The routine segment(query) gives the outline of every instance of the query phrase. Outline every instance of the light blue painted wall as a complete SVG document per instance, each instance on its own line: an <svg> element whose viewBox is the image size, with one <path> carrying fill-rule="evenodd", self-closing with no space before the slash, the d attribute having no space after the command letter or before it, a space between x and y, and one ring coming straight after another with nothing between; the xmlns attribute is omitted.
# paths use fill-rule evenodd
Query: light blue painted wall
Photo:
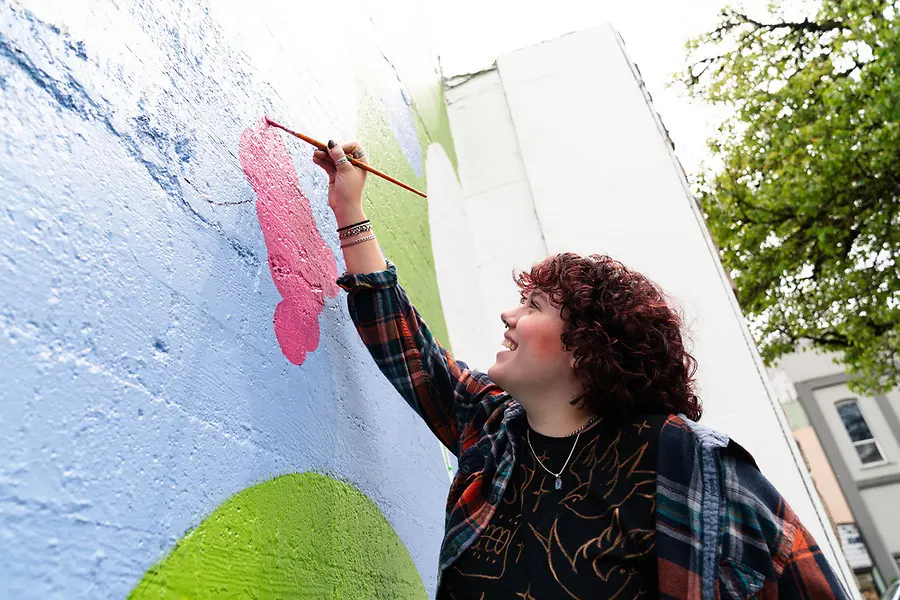
<svg viewBox="0 0 900 600"><path fill-rule="evenodd" d="M12 598L123 597L183 534L236 492L280 474L316 470L351 482L376 503L406 545L432 595L448 479L436 441L377 372L350 323L343 293L325 304L320 347L298 368L282 356L272 328L272 312L280 298L270 278L252 192L237 162L239 133L266 112L313 133L353 135L358 118L353 68L348 77L322 78L329 38L339 45L341 22L358 36L356 46L378 69L391 70L366 15L299 18L296 27L318 33L309 41L257 2L253 18L217 13L204 2L0 2L0 375L0 596ZM334 251L338 245L322 179L308 160L309 148L288 142L320 230ZM397 78L384 94L394 131L415 171L423 168L411 114L396 108L403 93Z"/></svg>

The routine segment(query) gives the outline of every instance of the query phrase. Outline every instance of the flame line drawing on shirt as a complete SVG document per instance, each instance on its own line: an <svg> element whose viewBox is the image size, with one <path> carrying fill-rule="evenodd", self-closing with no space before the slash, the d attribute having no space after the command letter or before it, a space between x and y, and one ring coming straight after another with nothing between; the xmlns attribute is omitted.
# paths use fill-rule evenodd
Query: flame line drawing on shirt
<svg viewBox="0 0 900 600"><path fill-rule="evenodd" d="M536 468L530 468L523 463L520 467L525 476L520 485L514 482L511 487L513 491L512 498L509 503L514 503L517 496L519 500L519 514L522 514L524 510L525 490L530 486L536 473Z"/></svg>

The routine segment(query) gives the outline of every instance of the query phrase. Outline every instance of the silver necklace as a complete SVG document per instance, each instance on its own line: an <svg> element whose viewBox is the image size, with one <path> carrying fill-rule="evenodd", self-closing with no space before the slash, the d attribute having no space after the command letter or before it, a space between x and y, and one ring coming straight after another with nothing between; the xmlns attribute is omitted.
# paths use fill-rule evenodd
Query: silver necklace
<svg viewBox="0 0 900 600"><path fill-rule="evenodd" d="M561 476L572 457L574 450L577 445L580 434L585 428L596 420L597 415L594 416L574 432L565 437L570 437L575 434L575 441L563 466L557 474L553 472L545 466L534 450L530 440L530 428L526 431L526 436L529 447L534 457L540 466L548 473L555 477L554 489L558 490L562 488L562 483Z"/></svg>

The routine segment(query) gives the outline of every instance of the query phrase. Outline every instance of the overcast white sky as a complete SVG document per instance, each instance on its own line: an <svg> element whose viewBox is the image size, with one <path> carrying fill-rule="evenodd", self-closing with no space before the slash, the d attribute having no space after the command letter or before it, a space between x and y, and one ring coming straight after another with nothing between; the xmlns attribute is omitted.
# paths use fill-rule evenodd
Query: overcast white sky
<svg viewBox="0 0 900 600"><path fill-rule="evenodd" d="M685 43L687 39L715 27L720 10L729 0L653 0L612 2L608 0L553 0L533 4L529 9L526 0L452 0L441 5L434 19L436 49L440 56L445 77L490 67L497 56L571 32L611 23L624 39L629 56L638 66L654 101L654 107L659 112L675 143L677 154L687 170L692 171L708 156L705 141L712 133L717 117L711 108L681 96L677 88L667 86L672 74L686 66ZM758 11L763 2L755 0L746 3Z"/></svg>

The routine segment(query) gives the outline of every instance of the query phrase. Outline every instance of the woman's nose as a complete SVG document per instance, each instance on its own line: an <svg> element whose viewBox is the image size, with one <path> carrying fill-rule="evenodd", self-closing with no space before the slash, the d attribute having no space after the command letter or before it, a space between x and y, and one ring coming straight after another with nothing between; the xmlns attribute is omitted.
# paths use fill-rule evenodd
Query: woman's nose
<svg viewBox="0 0 900 600"><path fill-rule="evenodd" d="M502 322L507 329L515 326L515 316L513 311L503 311L500 316Z"/></svg>

